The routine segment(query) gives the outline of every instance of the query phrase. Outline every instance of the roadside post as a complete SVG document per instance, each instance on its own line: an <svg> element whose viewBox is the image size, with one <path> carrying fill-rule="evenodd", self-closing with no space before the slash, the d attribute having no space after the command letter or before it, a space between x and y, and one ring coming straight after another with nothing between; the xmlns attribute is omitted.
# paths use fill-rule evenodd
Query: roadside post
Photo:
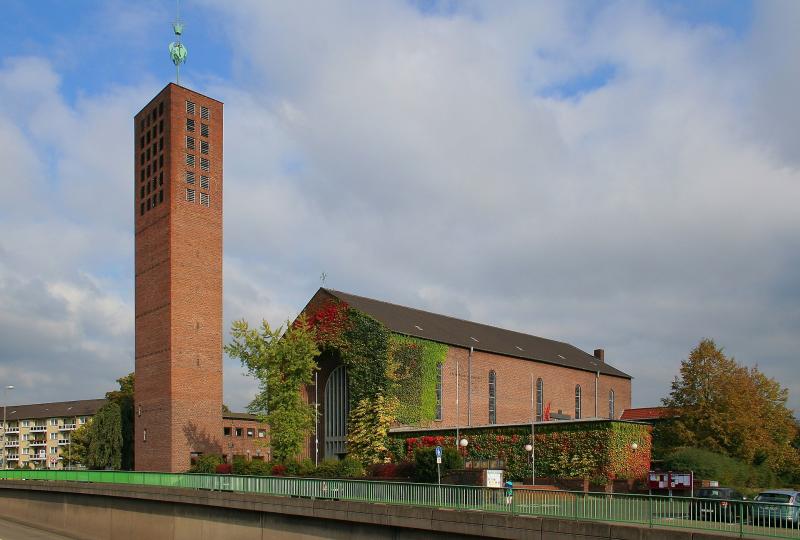
<svg viewBox="0 0 800 540"><path fill-rule="evenodd" d="M435 446L435 452L437 467L437 485L438 483L437 493L439 501L438 501L441 505L441 473L440 469L442 461L442 446Z"/></svg>

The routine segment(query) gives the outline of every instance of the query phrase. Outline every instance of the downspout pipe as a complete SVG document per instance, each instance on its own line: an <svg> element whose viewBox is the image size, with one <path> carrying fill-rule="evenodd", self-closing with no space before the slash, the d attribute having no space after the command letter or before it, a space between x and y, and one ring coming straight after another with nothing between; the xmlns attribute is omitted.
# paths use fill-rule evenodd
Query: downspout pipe
<svg viewBox="0 0 800 540"><path fill-rule="evenodd" d="M468 426L471 426L471 379L472 381L471 372L471 362L473 351L472 345L469 350L468 358L467 389L468 394L467 397L467 417L468 415L467 422Z"/></svg>
<svg viewBox="0 0 800 540"><path fill-rule="evenodd" d="M595 385L595 405L595 410L594 414L595 418L598 418L598 403L599 381L600 373L599 370L596 372Z"/></svg>

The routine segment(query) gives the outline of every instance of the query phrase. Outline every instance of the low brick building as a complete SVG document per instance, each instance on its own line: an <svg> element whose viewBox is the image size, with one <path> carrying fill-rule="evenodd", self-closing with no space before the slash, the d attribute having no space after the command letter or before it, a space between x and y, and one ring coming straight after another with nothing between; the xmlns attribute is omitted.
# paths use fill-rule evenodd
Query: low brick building
<svg viewBox="0 0 800 540"><path fill-rule="evenodd" d="M308 314L320 309L328 302L341 302L379 321L393 333L436 342L447 346L447 354L438 374L436 419L417 427L434 428L472 427L530 422L533 414L537 421L596 418L619 419L621 412L631 406L631 376L607 363L602 348L590 354L570 344L329 289L320 288L303 311ZM331 358L322 356L316 386L310 385L306 390L307 400L318 407L317 443L312 439L309 444L309 455L322 457L346 453L347 379L345 368Z"/></svg>

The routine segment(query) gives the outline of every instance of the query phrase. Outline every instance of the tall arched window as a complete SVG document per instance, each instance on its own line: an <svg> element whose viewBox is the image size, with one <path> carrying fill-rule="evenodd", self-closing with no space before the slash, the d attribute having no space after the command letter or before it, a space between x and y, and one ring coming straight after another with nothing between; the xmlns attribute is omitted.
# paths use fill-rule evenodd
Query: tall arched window
<svg viewBox="0 0 800 540"><path fill-rule="evenodd" d="M496 374L494 370L489 372L488 382L489 386L488 390L489 392L489 424L496 424Z"/></svg>
<svg viewBox="0 0 800 540"><path fill-rule="evenodd" d="M575 391L575 419L581 419L582 413L582 401L581 403L582 393L581 386L576 384Z"/></svg>
<svg viewBox="0 0 800 540"><path fill-rule="evenodd" d="M612 388L609 392L609 418L614 420L615 416L615 393L613 389Z"/></svg>
<svg viewBox="0 0 800 540"><path fill-rule="evenodd" d="M442 392L443 370L443 364L439 363L437 366L436 391L436 413L435 420L442 420Z"/></svg>
<svg viewBox="0 0 800 540"><path fill-rule="evenodd" d="M324 457L335 458L340 457L346 453L347 425L347 417L349 412L347 376L345 366L339 366L332 371L327 380L323 394L324 442Z"/></svg>
<svg viewBox="0 0 800 540"><path fill-rule="evenodd" d="M536 421L543 421L543 380L540 378L538 378L536 384Z"/></svg>

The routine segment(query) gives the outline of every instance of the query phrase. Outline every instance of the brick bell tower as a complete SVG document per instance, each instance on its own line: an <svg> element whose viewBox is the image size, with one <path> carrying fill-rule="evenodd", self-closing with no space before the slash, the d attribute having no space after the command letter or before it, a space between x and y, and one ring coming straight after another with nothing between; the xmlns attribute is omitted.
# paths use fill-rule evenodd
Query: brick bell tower
<svg viewBox="0 0 800 540"><path fill-rule="evenodd" d="M222 453L222 259L223 103L178 85L170 83L134 117L135 149L134 208L135 222L135 469L145 471L186 471L193 457L206 452Z"/></svg>

